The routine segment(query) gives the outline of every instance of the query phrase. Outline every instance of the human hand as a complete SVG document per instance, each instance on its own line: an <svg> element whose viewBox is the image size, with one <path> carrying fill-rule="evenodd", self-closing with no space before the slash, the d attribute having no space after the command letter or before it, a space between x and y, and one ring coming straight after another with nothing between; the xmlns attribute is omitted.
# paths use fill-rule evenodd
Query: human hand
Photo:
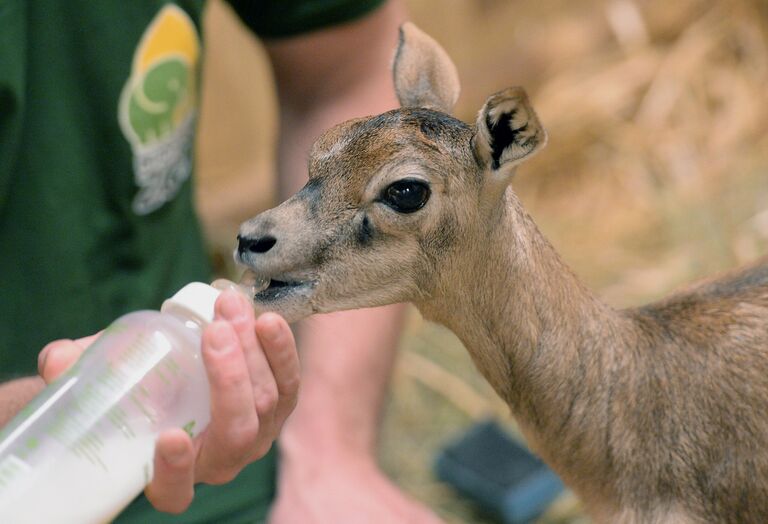
<svg viewBox="0 0 768 524"><path fill-rule="evenodd" d="M363 521L370 524L438 524L442 522L430 509L406 495L390 480L381 471L372 460L353 458L328 460L328 456L321 459L324 465L305 461L293 462L283 455L280 465L277 497L269 518L269 524L292 524L298 522L309 524L322 524L330 522L338 524L354 524Z"/></svg>
<svg viewBox="0 0 768 524"><path fill-rule="evenodd" d="M294 338L285 320L274 313L265 313L256 320L252 307L245 297L234 291L223 291L215 306L215 319L203 332L202 353L210 385L211 420L207 428L193 440L181 429L168 430L160 434L156 443L153 479L144 491L156 510L173 513L183 512L193 500L195 482L221 484L230 481L248 464L266 454L296 402L299 383L299 363ZM48 384L66 370L95 339L95 335L79 340L60 340L47 345L40 354L38 364L40 374Z"/></svg>

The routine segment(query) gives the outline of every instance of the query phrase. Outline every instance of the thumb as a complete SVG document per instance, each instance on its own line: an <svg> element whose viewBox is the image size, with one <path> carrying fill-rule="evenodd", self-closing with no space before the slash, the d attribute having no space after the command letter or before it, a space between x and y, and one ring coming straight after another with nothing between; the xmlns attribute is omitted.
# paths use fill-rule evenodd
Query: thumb
<svg viewBox="0 0 768 524"><path fill-rule="evenodd" d="M98 334L76 340L63 339L51 342L45 346L38 356L38 372L47 384L51 383L74 364L86 348L94 341Z"/></svg>

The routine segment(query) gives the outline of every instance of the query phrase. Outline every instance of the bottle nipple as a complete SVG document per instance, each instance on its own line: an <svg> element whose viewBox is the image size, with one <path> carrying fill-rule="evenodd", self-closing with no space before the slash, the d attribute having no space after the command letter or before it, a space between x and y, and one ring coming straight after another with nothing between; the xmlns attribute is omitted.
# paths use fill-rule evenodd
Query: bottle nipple
<svg viewBox="0 0 768 524"><path fill-rule="evenodd" d="M227 279L218 279L212 282L211 286L218 290L232 289L241 293L252 302L256 294L269 286L269 279L257 276L252 270L246 269L237 283Z"/></svg>

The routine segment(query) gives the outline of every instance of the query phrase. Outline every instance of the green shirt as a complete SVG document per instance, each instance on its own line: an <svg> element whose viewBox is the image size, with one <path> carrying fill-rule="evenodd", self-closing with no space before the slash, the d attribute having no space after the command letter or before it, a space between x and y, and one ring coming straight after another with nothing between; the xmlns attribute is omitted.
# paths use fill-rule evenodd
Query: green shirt
<svg viewBox="0 0 768 524"><path fill-rule="evenodd" d="M200 19L204 0L180 0L174 3L158 0L0 0L0 380L36 373L36 355L46 342L62 337L73 338L95 333L126 312L156 307L188 281L209 279L210 271L193 204L191 180L193 139L199 98L198 83L201 58ZM273 455L245 469L237 480L224 486L199 486L191 509L179 518L155 513L142 496L119 518L119 522L251 522L263 518L273 494L275 462ZM375 8L383 0L230 0L238 15L259 35L278 38L350 20Z"/></svg>

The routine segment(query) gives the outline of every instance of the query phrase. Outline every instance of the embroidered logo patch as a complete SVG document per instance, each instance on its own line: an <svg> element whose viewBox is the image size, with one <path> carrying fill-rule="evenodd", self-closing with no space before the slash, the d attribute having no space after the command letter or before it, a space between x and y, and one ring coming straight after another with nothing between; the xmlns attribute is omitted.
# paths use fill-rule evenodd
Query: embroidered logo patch
<svg viewBox="0 0 768 524"><path fill-rule="evenodd" d="M139 189L132 204L133 211L141 216L151 213L173 198L192 171L192 151L197 103L196 78L200 52L200 43L194 23L184 11L177 6L170 4L162 8L145 31L134 54L130 76L124 87L120 97L118 115L122 131L132 148L135 181Z"/></svg>

